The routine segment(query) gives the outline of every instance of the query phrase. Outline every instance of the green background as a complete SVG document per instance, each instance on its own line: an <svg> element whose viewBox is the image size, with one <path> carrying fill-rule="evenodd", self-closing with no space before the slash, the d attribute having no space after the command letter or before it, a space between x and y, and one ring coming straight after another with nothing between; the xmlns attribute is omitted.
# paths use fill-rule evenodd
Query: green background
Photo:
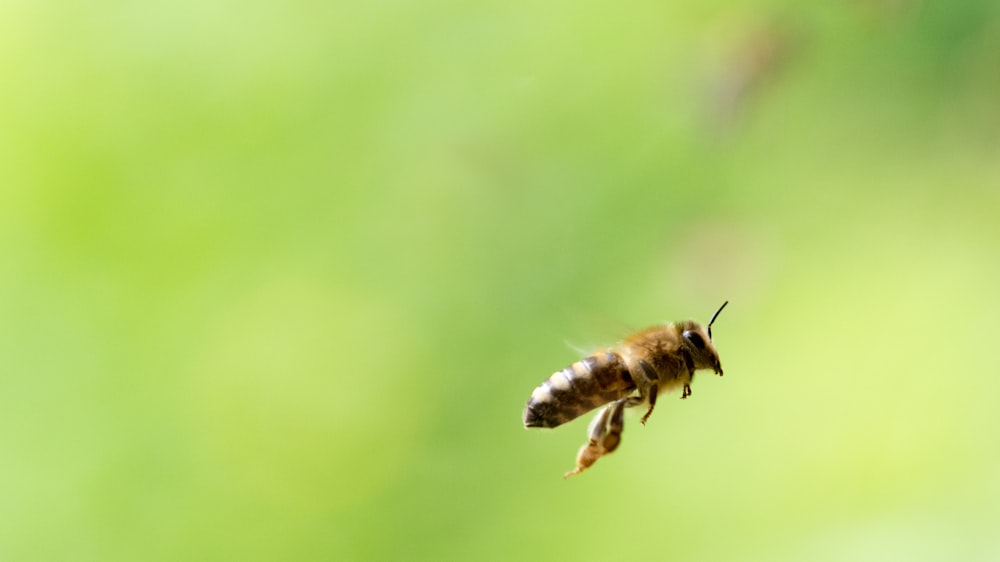
<svg viewBox="0 0 1000 562"><path fill-rule="evenodd" d="M14 0L0 4L0 557L4 560L994 560L1000 557L1000 296L1000 7L994 2L854 1L804 7L797 2L531 1L38 3ZM591 350L651 323L690 318L704 323L726 298L731 301L713 330L727 376L698 375L690 400L664 395L646 428L629 416L621 449L578 478L562 480L585 436L586 419L549 431L525 431L520 420L524 401L544 378Z"/></svg>

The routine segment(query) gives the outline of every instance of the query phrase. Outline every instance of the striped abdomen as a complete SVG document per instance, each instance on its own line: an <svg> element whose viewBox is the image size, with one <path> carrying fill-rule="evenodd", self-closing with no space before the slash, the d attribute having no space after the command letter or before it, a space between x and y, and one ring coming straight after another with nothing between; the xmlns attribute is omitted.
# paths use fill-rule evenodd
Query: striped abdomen
<svg viewBox="0 0 1000 562"><path fill-rule="evenodd" d="M626 396L635 389L635 385L622 357L615 352L607 351L589 356L555 373L534 390L525 408L523 420L526 427L555 427L574 419L595 408Z"/></svg>

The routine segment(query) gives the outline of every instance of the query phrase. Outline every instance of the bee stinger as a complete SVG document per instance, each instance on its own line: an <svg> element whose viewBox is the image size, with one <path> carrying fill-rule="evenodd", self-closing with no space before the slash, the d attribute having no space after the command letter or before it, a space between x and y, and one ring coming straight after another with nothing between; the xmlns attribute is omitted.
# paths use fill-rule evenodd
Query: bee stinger
<svg viewBox="0 0 1000 562"><path fill-rule="evenodd" d="M691 396L690 385L696 370L709 369L723 376L720 360L712 340L711 326L728 303L727 300L714 314L706 328L692 321L669 323L648 328L629 336L618 346L594 353L553 374L533 391L522 414L525 427L556 427L604 405L588 428L588 442L579 451L574 469L566 473L565 478L577 474L590 467L600 458L615 451L620 443L626 407L649 405L641 420L644 425L653 411L658 395L682 388L681 399Z"/></svg>

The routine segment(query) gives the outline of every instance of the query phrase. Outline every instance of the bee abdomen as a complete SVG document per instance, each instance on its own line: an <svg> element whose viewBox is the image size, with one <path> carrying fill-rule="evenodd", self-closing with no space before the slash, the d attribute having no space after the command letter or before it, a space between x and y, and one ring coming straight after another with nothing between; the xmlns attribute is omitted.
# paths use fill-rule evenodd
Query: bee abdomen
<svg viewBox="0 0 1000 562"><path fill-rule="evenodd" d="M523 420L526 427L555 427L578 417L595 408L625 396L635 388L632 378L622 358L615 352L604 352L589 356L555 373L534 390L525 408Z"/></svg>

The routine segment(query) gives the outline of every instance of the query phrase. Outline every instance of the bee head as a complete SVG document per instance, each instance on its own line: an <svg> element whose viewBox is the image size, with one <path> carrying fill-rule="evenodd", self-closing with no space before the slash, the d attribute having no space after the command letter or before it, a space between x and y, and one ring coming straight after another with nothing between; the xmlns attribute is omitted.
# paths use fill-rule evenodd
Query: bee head
<svg viewBox="0 0 1000 562"><path fill-rule="evenodd" d="M682 338L695 363L695 368L712 368L720 377L723 373L719 357L711 338L711 327L718 315L728 303L727 300L716 312L705 329L693 322L685 322Z"/></svg>

